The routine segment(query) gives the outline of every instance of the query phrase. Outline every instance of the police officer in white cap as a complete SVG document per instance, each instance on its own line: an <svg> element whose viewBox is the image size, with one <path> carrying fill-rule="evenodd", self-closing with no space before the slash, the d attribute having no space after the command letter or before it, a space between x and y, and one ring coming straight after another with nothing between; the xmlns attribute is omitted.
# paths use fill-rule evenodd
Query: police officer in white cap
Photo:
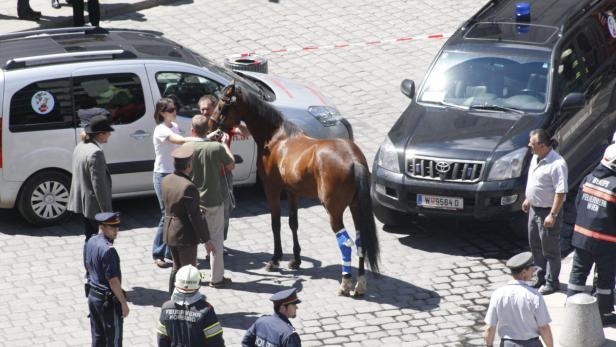
<svg viewBox="0 0 616 347"><path fill-rule="evenodd" d="M206 301L206 297L199 292L202 275L197 268L191 265L186 265L179 269L175 278L175 287L171 299L163 304L157 331L159 347L196 347L200 346L217 347L224 347L223 330L212 305Z"/></svg>
<svg viewBox="0 0 616 347"><path fill-rule="evenodd" d="M532 280L536 268L533 263L533 256L531 252L524 252L514 256L507 261L506 266L510 269L513 279L506 285L496 290L492 295L485 319L486 327L484 335L486 346L492 347L496 331L501 338L500 347L515 347L519 346L530 347L542 347L539 337L540 335L546 347L553 347L553 339L549 324L551 320L543 296L527 283Z"/></svg>
<svg viewBox="0 0 616 347"><path fill-rule="evenodd" d="M596 284L596 294L603 324L608 325L616 323L616 316L614 312L614 306L613 293L615 284L616 260L616 145L612 144L606 150L600 164L581 182L576 200L577 217L571 244L575 247L575 252L566 295L570 296L584 291L586 280L593 264L596 264L597 279Z"/></svg>

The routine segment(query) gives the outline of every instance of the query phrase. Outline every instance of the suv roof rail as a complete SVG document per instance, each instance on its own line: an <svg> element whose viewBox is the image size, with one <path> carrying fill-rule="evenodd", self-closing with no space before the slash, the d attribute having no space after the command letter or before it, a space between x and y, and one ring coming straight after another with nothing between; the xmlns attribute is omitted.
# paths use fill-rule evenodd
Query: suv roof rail
<svg viewBox="0 0 616 347"><path fill-rule="evenodd" d="M106 33L108 32L104 29L91 26L85 26L81 27L73 27L57 28L49 29L33 30L10 33L6 33L0 34L0 41L35 36L76 33L82 32L86 34L99 33Z"/></svg>
<svg viewBox="0 0 616 347"><path fill-rule="evenodd" d="M4 70L12 70L26 67L30 63L34 63L34 65L47 65L61 63L81 58L84 61L103 59L108 56L112 59L130 59L138 57L133 52L122 49L115 49L111 50L106 50L86 51L63 53L51 54L27 57L22 57L10 59L4 66Z"/></svg>
<svg viewBox="0 0 616 347"><path fill-rule="evenodd" d="M502 0L490 0L481 8L469 19L462 25L461 30L466 30L468 26L469 26L477 22L477 18L483 14L492 7Z"/></svg>
<svg viewBox="0 0 616 347"><path fill-rule="evenodd" d="M593 0L591 1L590 1L567 19L561 27L561 32L566 32L578 19L584 15L593 7L601 1L602 0Z"/></svg>

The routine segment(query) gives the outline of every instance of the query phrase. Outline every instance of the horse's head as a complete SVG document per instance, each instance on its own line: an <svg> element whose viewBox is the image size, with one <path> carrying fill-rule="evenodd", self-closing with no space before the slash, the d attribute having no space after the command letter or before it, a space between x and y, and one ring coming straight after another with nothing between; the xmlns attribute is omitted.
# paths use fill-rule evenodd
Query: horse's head
<svg viewBox="0 0 616 347"><path fill-rule="evenodd" d="M234 127L240 124L241 120L240 113L238 101L242 95L241 87L235 84L235 81L233 81L221 91L220 96L212 114L208 122L208 126L211 132L218 129L228 132Z"/></svg>

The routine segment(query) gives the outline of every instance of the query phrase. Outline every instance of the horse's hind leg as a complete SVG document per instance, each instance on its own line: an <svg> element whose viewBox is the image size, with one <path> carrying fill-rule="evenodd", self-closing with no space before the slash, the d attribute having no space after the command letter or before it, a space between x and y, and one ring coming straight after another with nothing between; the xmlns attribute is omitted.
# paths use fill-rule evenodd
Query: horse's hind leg
<svg viewBox="0 0 616 347"><path fill-rule="evenodd" d="M266 197L271 210L271 225L273 234L274 244L274 253L271 259L268 263L265 268L266 271L273 271L279 268L279 264L282 257L281 234L281 215L280 196L280 192L269 191L266 187L265 191Z"/></svg>
<svg viewBox="0 0 616 347"><path fill-rule="evenodd" d="M289 268L294 270L299 269L301 262L301 248L299 244L298 235L298 199L297 195L289 192L287 192L287 196L289 207L289 225L292 231L293 241L293 251L294 259L289 262Z"/></svg>
<svg viewBox="0 0 616 347"><path fill-rule="evenodd" d="M361 226L359 219L359 210L357 204L353 203L350 207L351 212L356 230L356 238L355 242L359 258L359 264L357 281L354 289L353 294L356 297L362 296L366 293L367 289L367 283L365 274L364 255L362 248L362 246L359 229Z"/></svg>
<svg viewBox="0 0 616 347"><path fill-rule="evenodd" d="M337 290L337 294L343 296L349 296L352 286L352 270L351 263L353 242L343 225L342 216L343 211L333 211L328 209L330 220L330 224L336 236L337 243L341 253L342 269L342 277L340 286Z"/></svg>

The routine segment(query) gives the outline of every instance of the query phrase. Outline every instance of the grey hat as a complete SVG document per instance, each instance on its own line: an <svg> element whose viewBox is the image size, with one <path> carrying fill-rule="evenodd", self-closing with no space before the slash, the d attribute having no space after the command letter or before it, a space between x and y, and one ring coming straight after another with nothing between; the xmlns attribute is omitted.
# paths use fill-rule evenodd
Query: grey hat
<svg viewBox="0 0 616 347"><path fill-rule="evenodd" d="M506 262L506 266L513 271L520 270L530 266L534 265L533 261L533 257L531 252L522 252L512 257Z"/></svg>

